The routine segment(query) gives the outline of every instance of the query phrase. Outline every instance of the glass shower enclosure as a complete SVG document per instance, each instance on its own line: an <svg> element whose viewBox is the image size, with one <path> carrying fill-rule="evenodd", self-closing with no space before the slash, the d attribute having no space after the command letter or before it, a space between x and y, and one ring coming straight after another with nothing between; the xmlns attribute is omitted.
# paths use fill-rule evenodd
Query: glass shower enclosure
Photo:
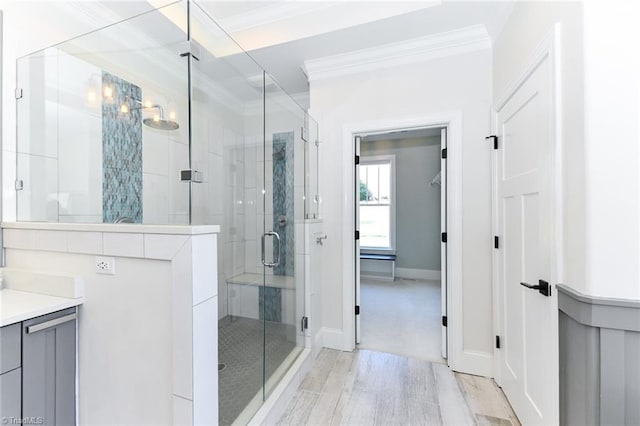
<svg viewBox="0 0 640 426"><path fill-rule="evenodd" d="M248 423L305 346L305 220L318 218L318 124L213 19L203 3L185 0L147 11L98 30L23 57L17 61L17 147L16 216L19 221L172 225L220 225L218 265L219 337L219 424Z"/></svg>

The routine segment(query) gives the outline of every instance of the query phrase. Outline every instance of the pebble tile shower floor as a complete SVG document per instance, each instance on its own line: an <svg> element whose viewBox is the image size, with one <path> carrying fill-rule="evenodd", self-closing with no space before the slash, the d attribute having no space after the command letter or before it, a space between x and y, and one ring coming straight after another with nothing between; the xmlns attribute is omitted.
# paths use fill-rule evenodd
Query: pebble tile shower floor
<svg viewBox="0 0 640 426"><path fill-rule="evenodd" d="M219 425L230 425L261 389L263 380L263 347L264 333L266 333L266 378L268 379L295 347L295 326L278 323L266 322L266 331L262 321L237 317L226 317L219 321L219 343L218 362L225 365L224 369L219 372Z"/></svg>

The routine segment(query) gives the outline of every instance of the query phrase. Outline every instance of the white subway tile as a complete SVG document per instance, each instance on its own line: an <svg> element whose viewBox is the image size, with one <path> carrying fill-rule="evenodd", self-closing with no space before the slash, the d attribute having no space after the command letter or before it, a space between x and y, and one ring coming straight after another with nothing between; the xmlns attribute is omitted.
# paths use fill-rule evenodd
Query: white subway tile
<svg viewBox="0 0 640 426"><path fill-rule="evenodd" d="M68 251L74 253L102 254L103 246L103 234L99 232L80 232L72 231L68 233Z"/></svg>
<svg viewBox="0 0 640 426"><path fill-rule="evenodd" d="M199 425L213 425L218 423L218 399L218 329L217 312L218 302L215 296L193 307L193 423Z"/></svg>
<svg viewBox="0 0 640 426"><path fill-rule="evenodd" d="M217 295L217 237L214 233L209 235L198 235L192 237L193 286L193 305L195 305L216 295Z"/></svg>
<svg viewBox="0 0 640 426"><path fill-rule="evenodd" d="M66 252L68 244L67 243L67 231L57 231L37 230L36 233L36 244L38 250L49 251L55 251Z"/></svg>
<svg viewBox="0 0 640 426"><path fill-rule="evenodd" d="M36 230L7 229L3 229L3 236L4 246L8 248L23 249L37 249L36 238Z"/></svg>
<svg viewBox="0 0 640 426"><path fill-rule="evenodd" d="M192 388L193 365L192 361L193 353L193 342L192 338L193 322L192 289L192 268L191 245L188 241L173 259L172 264L172 305L173 351L173 394L189 399L193 398Z"/></svg>
<svg viewBox="0 0 640 426"><path fill-rule="evenodd" d="M174 258L178 252L185 244L190 237L183 235L146 234L144 236L144 254L145 258L170 260Z"/></svg>
<svg viewBox="0 0 640 426"><path fill-rule="evenodd" d="M144 257L143 240L143 234L127 233L103 233L103 252L105 255L109 255L125 257Z"/></svg>
<svg viewBox="0 0 640 426"><path fill-rule="evenodd" d="M193 401L174 395L173 396L173 426L193 426Z"/></svg>

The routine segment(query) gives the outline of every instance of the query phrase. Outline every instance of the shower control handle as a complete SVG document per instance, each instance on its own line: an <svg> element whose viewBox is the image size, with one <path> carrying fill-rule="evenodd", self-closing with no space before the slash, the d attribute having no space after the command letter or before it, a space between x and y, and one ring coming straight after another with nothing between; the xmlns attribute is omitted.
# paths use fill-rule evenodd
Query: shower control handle
<svg viewBox="0 0 640 426"><path fill-rule="evenodd" d="M280 250L281 242L280 237L278 233L274 231L268 231L262 235L261 240L261 261L264 266L272 268L280 264ZM265 257L265 239L267 236L271 236L275 237L277 244L274 250L274 259L270 262L266 262Z"/></svg>

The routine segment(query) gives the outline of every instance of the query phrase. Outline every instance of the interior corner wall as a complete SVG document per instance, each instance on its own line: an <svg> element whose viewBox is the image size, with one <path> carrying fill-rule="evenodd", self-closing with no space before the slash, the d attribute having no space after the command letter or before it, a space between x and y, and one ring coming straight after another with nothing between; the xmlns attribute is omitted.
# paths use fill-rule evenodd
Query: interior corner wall
<svg viewBox="0 0 640 426"><path fill-rule="evenodd" d="M491 85L491 50L485 50L430 61L321 80L310 80L311 113L319 122L323 161L320 166L320 178L322 182L323 216L327 237L322 261L325 266L323 273L322 314L324 328L343 333L343 259L348 255L349 247L343 247L343 201L345 193L352 186L352 176L344 176L340 165L347 150L342 146L353 142L343 139L343 128L352 123L420 117L424 115L460 111L462 116L462 162L464 166L462 180L463 232L462 262L463 350L491 359L493 352L492 335L491 214L491 149L484 139L490 130Z"/></svg>
<svg viewBox="0 0 640 426"><path fill-rule="evenodd" d="M599 297L640 300L640 247L640 180L640 130L637 125L640 114L640 58L637 53L640 31L637 20L640 15L640 4L635 1L616 0L609 2L588 1L583 3L584 17L584 112L586 209L586 272L587 294Z"/></svg>

